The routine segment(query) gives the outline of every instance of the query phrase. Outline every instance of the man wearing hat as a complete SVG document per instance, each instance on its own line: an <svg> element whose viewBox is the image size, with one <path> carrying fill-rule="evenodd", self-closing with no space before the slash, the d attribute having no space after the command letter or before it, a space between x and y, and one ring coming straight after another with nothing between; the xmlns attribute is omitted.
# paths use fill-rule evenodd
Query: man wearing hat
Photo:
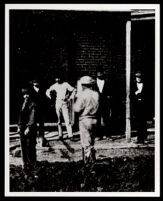
<svg viewBox="0 0 163 201"><path fill-rule="evenodd" d="M89 76L84 76L79 80L78 84L78 88L76 96L77 98L74 105L74 110L79 113L79 126L80 132L81 144L84 150L84 159L85 163L93 163L96 161L95 160L94 139L97 126L97 122L99 107L99 94L98 92L93 90L93 86L96 82Z"/></svg>
<svg viewBox="0 0 163 201"><path fill-rule="evenodd" d="M135 86L133 92L133 103L135 116L136 120L137 132L137 142L139 143L143 143L147 136L147 128L146 119L146 115L145 94L145 87L144 85L142 73L139 71L135 73Z"/></svg>
<svg viewBox="0 0 163 201"><path fill-rule="evenodd" d="M25 170L27 168L33 168L35 164L36 160L36 138L37 132L36 113L36 106L35 102L31 99L31 93L30 95L29 90L27 87L23 87L21 90L23 97L23 103L20 112L18 124L18 133L20 133L20 140L21 144L22 156Z"/></svg>

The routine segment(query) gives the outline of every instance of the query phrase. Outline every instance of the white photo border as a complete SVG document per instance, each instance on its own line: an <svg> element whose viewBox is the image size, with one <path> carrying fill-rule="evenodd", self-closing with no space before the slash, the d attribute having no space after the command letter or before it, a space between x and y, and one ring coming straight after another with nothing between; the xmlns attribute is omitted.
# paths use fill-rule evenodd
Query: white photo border
<svg viewBox="0 0 163 201"><path fill-rule="evenodd" d="M45 197L43 196L50 197L159 197L160 195L160 5L158 4L5 4L5 196L8 197ZM9 177L9 121L10 117L9 104L9 68L10 70L9 62L10 58L9 51L9 12L11 9L20 10L65 10L69 10L74 11L72 10L85 11L123 11L125 12L130 11L133 9L155 9L155 192L60 192L10 192L9 186L10 182Z"/></svg>

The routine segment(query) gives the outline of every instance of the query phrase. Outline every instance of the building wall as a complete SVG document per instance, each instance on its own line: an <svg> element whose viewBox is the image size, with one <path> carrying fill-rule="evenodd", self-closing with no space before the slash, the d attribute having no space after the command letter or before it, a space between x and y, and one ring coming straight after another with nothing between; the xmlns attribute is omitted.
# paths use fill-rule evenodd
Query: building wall
<svg viewBox="0 0 163 201"><path fill-rule="evenodd" d="M125 58L126 60L125 51L125 24L122 26L121 24L121 29L118 30L111 27L109 32L77 32L75 35L76 47L76 51L75 49L76 54L74 60L74 67L72 71L76 71L75 72L78 78L83 75L90 75L95 77L98 69L102 69L105 74L107 79L111 85L112 89L112 114L111 122L110 123L113 134L123 133L125 129L125 70Z"/></svg>
<svg viewBox="0 0 163 201"><path fill-rule="evenodd" d="M98 68L102 67L102 68L105 72L107 75L111 69L111 52L109 44L107 44L108 40L105 36L104 34L100 34L93 32L78 32L76 35L76 40L78 45L76 49L76 56L74 66L75 66L75 70L80 74L85 74L89 73L90 75L95 76L97 69Z"/></svg>
<svg viewBox="0 0 163 201"><path fill-rule="evenodd" d="M11 44L10 86L11 88L10 93L11 123L17 123L18 110L20 103L20 87L23 82L27 82L35 77L40 77L45 89L49 87L54 81L55 76L59 74L63 75L64 79L75 86L77 79L81 76L86 74L95 77L97 70L102 68L112 87L113 98L112 113L112 132L116 134L120 134L124 133L125 127L125 109L126 87L125 83L126 53L126 20L130 18L130 13L114 12L92 12L58 11L12 11L10 28L11 32ZM149 43L154 39L153 29L153 25L145 22L140 25L138 21L134 26L131 33L132 41L131 47L133 52L132 57L132 75L138 67L138 65L143 62L145 74L150 76L145 76L149 84L154 70L154 59L152 55L154 51L154 43ZM54 109L47 112L46 121L56 121ZM154 104L152 101L150 107Z"/></svg>

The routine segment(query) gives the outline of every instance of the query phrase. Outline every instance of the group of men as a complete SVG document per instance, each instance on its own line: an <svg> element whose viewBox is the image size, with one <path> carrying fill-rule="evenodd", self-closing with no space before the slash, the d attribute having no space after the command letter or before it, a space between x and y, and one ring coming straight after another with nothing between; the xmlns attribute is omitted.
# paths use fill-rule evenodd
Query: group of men
<svg viewBox="0 0 163 201"><path fill-rule="evenodd" d="M109 137L108 133L108 122L111 114L110 110L111 100L111 94L109 89L108 84L104 78L104 73L100 71L96 73L98 74L96 80L89 76L83 76L78 80L76 88L72 87L69 83L65 82L59 77L55 78L55 83L46 90L46 96L51 99L54 92L56 98L55 105L56 112L58 120L58 130L59 140L63 140L62 126L61 121L61 116L63 115L69 139L73 141L73 135L71 122L69 114L69 109L68 104L71 99L75 100L74 101L73 110L78 113L79 119L79 123L80 137L81 143L84 153L84 159L85 163L94 163L96 158L95 157L95 153L94 144L95 136L101 138L105 138ZM39 123L39 137L41 141L42 146L48 146L48 143L44 136L44 122L43 118L44 114L43 112L44 104L43 100L40 94L42 93L39 84L36 80L32 82L32 91L27 88L22 88L22 92L24 99L21 109L19 118L18 127L18 131L20 134L22 153L23 160L25 167L30 166L36 162L36 147L37 127L37 123ZM144 88L143 84L140 78L136 84L135 101L137 98L137 104L139 108L143 108L143 94ZM140 114L142 110L137 110L139 120L138 139L142 142L145 138L145 134L141 134L144 133L145 126L144 120ZM99 128L104 127L103 134L99 136L100 133ZM139 73L138 78L142 77Z"/></svg>

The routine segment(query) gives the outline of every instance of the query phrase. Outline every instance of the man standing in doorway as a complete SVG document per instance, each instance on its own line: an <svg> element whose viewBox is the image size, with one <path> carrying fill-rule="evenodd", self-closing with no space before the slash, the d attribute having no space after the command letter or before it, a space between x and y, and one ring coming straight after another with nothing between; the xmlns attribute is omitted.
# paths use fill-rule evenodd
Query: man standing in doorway
<svg viewBox="0 0 163 201"><path fill-rule="evenodd" d="M103 135L99 136L98 135L99 139L103 139L110 138L109 127L110 127L109 123L111 115L111 90L107 81L106 80L102 71L98 71L97 74L96 82L97 86L97 91L99 92L100 96L100 106L99 121L99 125L100 129L103 128ZM100 130L99 133L101 133Z"/></svg>
<svg viewBox="0 0 163 201"><path fill-rule="evenodd" d="M75 92L76 92L74 87L73 87L69 84L67 82L63 82L61 78L59 77L58 77L55 79L56 83L51 86L50 87L46 92L46 94L51 100L51 93L54 92L55 92L56 96L56 105L55 105L57 117L58 119L58 127L59 139L62 140L63 138L61 123L61 115L62 113L65 122L68 135L68 138L69 136L70 140L73 140L72 128L70 119L69 115L68 102L69 102L71 98L73 98Z"/></svg>
<svg viewBox="0 0 163 201"><path fill-rule="evenodd" d="M144 142L147 137L147 130L146 113L145 96L145 85L144 85L142 73L139 70L137 73L136 71L135 78L136 78L134 87L133 92L133 105L135 113L136 122L137 130L137 142L140 143L144 143Z"/></svg>

